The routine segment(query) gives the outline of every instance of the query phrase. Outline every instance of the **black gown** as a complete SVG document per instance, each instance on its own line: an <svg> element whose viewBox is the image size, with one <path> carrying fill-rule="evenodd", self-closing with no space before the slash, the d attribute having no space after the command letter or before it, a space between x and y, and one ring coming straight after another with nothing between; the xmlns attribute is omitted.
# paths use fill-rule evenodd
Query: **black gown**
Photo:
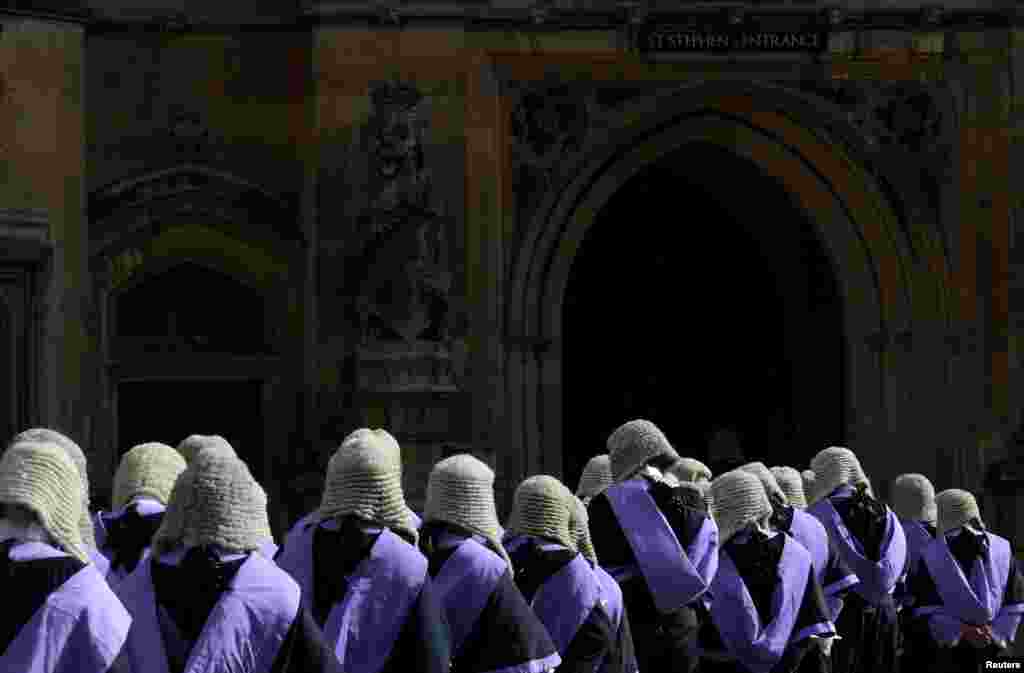
<svg viewBox="0 0 1024 673"><path fill-rule="evenodd" d="M170 618L171 624L160 622L164 643L196 642L211 612L246 559L223 562L197 548L190 551L180 565L165 564L154 561L151 567L154 589L158 605ZM333 651L327 647L321 631L308 610L300 608L270 669L270 673L308 673L331 672L337 669ZM167 647L169 673L183 673L191 648L186 646L182 648Z"/></svg>
<svg viewBox="0 0 1024 673"><path fill-rule="evenodd" d="M739 542L734 538L727 543L725 547L749 592L761 622L765 624L772 620L772 598L778 582L778 567L781 559L786 538L783 533L766 540L762 540L753 535L749 541ZM797 633L806 628L828 621L828 611L820 585L811 567L808 574L807 583L797 617L792 632ZM772 669L770 673L795 673L801 669L804 660L822 651L814 638L806 638L787 646L781 658ZM708 619L702 624L698 641L702 650L720 651L726 648L713 620ZM700 665L700 673L747 673L746 668L738 662L705 660Z"/></svg>
<svg viewBox="0 0 1024 673"><path fill-rule="evenodd" d="M320 527L315 530L313 541L313 568L314 574L313 617L322 629L328 618L332 607L343 599L347 591L346 579L370 553L380 533L363 525L354 517L344 517L340 529L335 531ZM450 643L442 606L428 580L424 585L413 605L409 616L406 620L380 673L403 673L407 671L417 671L423 673L447 673L450 665Z"/></svg>
<svg viewBox="0 0 1024 673"><path fill-rule="evenodd" d="M625 610L629 617L637 663L641 672L656 671L667 673L693 673L697 668L697 658L692 654L700 624L707 616L700 599L670 614L662 614L656 608L652 595L641 573L620 582ZM602 493L589 502L588 513L592 544L602 566L606 568L633 566L638 562L606 494ZM708 517L704 501L691 490L656 482L651 486L651 496L671 527L680 545L686 549L697 535Z"/></svg>
<svg viewBox="0 0 1024 673"><path fill-rule="evenodd" d="M879 606L870 605L855 591L849 591L846 596L843 609L836 621L836 627L840 637L834 644L832 654L832 669L834 673L873 673L883 671L895 673L898 665L897 654L899 646L900 632L895 600L892 596ZM873 561L879 560L887 524L887 511L884 505L866 494L856 493L850 497L832 500L833 505L848 530L862 545L865 557Z"/></svg>
<svg viewBox="0 0 1024 673"><path fill-rule="evenodd" d="M624 670L624 662L633 660L632 643L626 610L623 609L621 629L615 628L609 616L599 604L590 613L570 642L566 652L562 654L562 662L556 670L560 673L592 673L600 662L605 662L602 668L603 673L634 673ZM576 552L564 548L549 550L542 550L536 539L530 539L510 554L515 570L516 583L526 601L531 602L539 589L556 573L577 556Z"/></svg>
<svg viewBox="0 0 1024 673"><path fill-rule="evenodd" d="M934 644L926 628L922 631L920 621L913 618L913 598L910 588L910 580L913 576L916 569L910 567L910 554L908 553L907 577L897 585L897 589L894 595L896 601L904 606L899 615L899 647L900 651L899 666L900 673L912 673L920 667L921 656L929 656ZM922 522L933 540L936 535L936 528L932 523Z"/></svg>
<svg viewBox="0 0 1024 673"><path fill-rule="evenodd" d="M126 574L134 571L163 520L164 512L143 515L139 513L136 505L130 505L124 515L110 522L109 529L102 551L111 560L110 571L123 570Z"/></svg>
<svg viewBox="0 0 1024 673"><path fill-rule="evenodd" d="M828 558L819 588L824 592L826 588L855 574L844 561L835 546L829 544ZM827 654L821 647L814 647L804 657L798 668L798 673L832 673L831 653ZM771 522L774 527L781 532L791 535L791 530L795 509L791 506L779 506L773 504L773 514ZM850 586L834 592L833 597L845 601L845 597L851 591Z"/></svg>
<svg viewBox="0 0 1024 673"><path fill-rule="evenodd" d="M925 670L936 673L958 673L962 671L985 670L984 661L1015 655L1015 650L1013 641L1007 643L1008 647L1001 650L994 644L978 649L963 640L953 648L939 647L930 633L927 615L909 619L908 630L918 645L915 653L917 657L912 668L904 671ZM915 606L930 606L943 604L934 580L926 564L921 560L908 582L908 590L913 597ZM973 565L981 550L977 539L970 535L963 534L947 539L951 554L965 575L969 577ZM1018 561L1011 556L1009 574L1003 597L1003 605L1024 603L1024 575L1020 570Z"/></svg>
<svg viewBox="0 0 1024 673"><path fill-rule="evenodd" d="M511 570L506 570L487 600L483 609L459 651L453 652L450 673L486 673L508 669L517 670L530 662L542 661L557 652L547 631L537 618L517 587ZM467 538L468 533L456 527L443 524L428 524L421 532L421 540L430 550L428 554L428 573L434 579L458 547L452 546L435 549L429 540L437 530Z"/></svg>

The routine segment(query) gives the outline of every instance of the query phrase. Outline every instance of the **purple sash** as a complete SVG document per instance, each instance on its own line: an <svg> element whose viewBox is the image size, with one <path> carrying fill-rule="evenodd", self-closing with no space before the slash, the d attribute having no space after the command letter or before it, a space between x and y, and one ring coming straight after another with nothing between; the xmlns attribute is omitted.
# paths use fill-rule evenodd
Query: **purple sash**
<svg viewBox="0 0 1024 673"><path fill-rule="evenodd" d="M717 529L710 517L705 520L703 526L685 552L671 527L648 492L649 485L646 480L634 479L614 484L604 492L633 552L657 608L662 613L672 612L690 603L706 591L717 568L717 561L709 562L699 571L691 561L691 556L711 556L717 559Z"/></svg>
<svg viewBox="0 0 1024 673"><path fill-rule="evenodd" d="M794 508L792 521L789 534L809 552L816 577L824 588L824 575L827 568L829 556L829 544L828 533L824 526L816 517L801 510Z"/></svg>
<svg viewBox="0 0 1024 673"><path fill-rule="evenodd" d="M281 548L287 548L293 537L300 536L305 529L313 522L317 513L315 511L307 514L298 520L286 534Z"/></svg>
<svg viewBox="0 0 1024 673"><path fill-rule="evenodd" d="M564 655L571 641L598 603L600 596L600 590L596 577L589 565L583 557L577 554L574 558L546 581L537 591L531 605L540 620L546 628L560 655Z"/></svg>
<svg viewBox="0 0 1024 673"><path fill-rule="evenodd" d="M431 584L439 596L449 623L452 658L458 654L503 575L508 571L508 565L502 558L475 539L471 537L463 540L444 564Z"/></svg>
<svg viewBox="0 0 1024 673"><path fill-rule="evenodd" d="M599 566L591 566L597 580L600 593L599 599L602 607L608 615L612 625L616 632L621 628L623 609L623 601L621 588L612 576Z"/></svg>
<svg viewBox="0 0 1024 673"><path fill-rule="evenodd" d="M830 630L830 624L817 625L798 634L792 632L802 604L807 585L807 579L812 566L810 554L798 543L790 539L785 539L778 570L780 574L772 599L772 621L767 625L761 624L757 609L743 580L727 552L722 549L720 565L711 589L714 596L711 608L712 619L729 653L753 673L768 673L781 658L788 644Z"/></svg>
<svg viewBox="0 0 1024 673"><path fill-rule="evenodd" d="M315 527L312 513L298 522L289 532L279 557L275 561L278 566L289 574L301 588L301 601L304 608L312 612L313 604L314 581L312 543Z"/></svg>
<svg viewBox="0 0 1024 673"><path fill-rule="evenodd" d="M999 612L1009 574L1011 554L1009 543L1005 539L986 533L989 543L989 553L976 558L968 579L950 551L945 536L939 536L922 551L921 557L935 583L937 591L943 602L940 610L968 624L979 625L990 624ZM925 613L933 611L938 606L927 606L920 612Z"/></svg>
<svg viewBox="0 0 1024 673"><path fill-rule="evenodd" d="M21 673L107 673L124 646L132 623L131 617L93 565L86 565L46 599L43 605L22 628L0 658L0 670ZM35 558L53 557L53 553L31 554Z"/></svg>
<svg viewBox="0 0 1024 673"><path fill-rule="evenodd" d="M923 523L919 521L901 520L900 522L905 534L907 546L907 552L908 568L912 573L923 551L934 539Z"/></svg>
<svg viewBox="0 0 1024 673"><path fill-rule="evenodd" d="M253 553L248 556L226 592L222 595L210 614L189 656L184 673L211 673L225 671L241 673L265 673L271 670L280 648L298 614L300 603L300 588L286 574L261 555ZM117 587L117 593L135 619L127 643L126 652L131 673L168 673L168 659L158 620L158 607L152 581L150 558Z"/></svg>
<svg viewBox="0 0 1024 673"><path fill-rule="evenodd" d="M348 588L343 599L332 607L324 627L326 641L335 643L334 651L344 671L352 673L375 673L383 667L426 581L428 564L426 558L415 548L388 529L384 529L374 544L368 557L362 561L348 578Z"/></svg>
<svg viewBox="0 0 1024 673"><path fill-rule="evenodd" d="M274 541L273 538L268 538L261 542L258 550L263 556L269 560L273 560L279 548Z"/></svg>
<svg viewBox="0 0 1024 673"><path fill-rule="evenodd" d="M863 546L848 530L832 503L831 496L821 499L808 510L822 522L828 532L830 540L836 547L843 560L854 572L860 581L852 588L871 605L878 606L893 593L897 582L903 574L907 551L906 538L901 525L893 512L886 506L886 529L883 539L879 561L872 561L864 556Z"/></svg>
<svg viewBox="0 0 1024 673"><path fill-rule="evenodd" d="M109 575L111 562L106 556L96 549L87 547L86 551L90 561L100 575L100 576L105 578Z"/></svg>

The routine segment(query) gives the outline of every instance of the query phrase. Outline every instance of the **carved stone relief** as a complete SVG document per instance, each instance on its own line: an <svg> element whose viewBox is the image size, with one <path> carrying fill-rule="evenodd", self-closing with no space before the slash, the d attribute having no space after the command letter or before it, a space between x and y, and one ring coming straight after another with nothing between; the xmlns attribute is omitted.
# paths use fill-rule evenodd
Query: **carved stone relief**
<svg viewBox="0 0 1024 673"><path fill-rule="evenodd" d="M371 89L370 94L373 110L365 129L368 142L370 191L372 198L369 210L387 212L408 206L426 209L431 208L431 174L426 164L424 142L428 127L429 111L428 102L420 91L410 84L398 82L376 83Z"/></svg>
<svg viewBox="0 0 1024 673"><path fill-rule="evenodd" d="M848 121L856 127L878 157L877 165L885 165L888 169L899 171L916 182L932 212L933 219L939 221L942 189L952 179L955 120L949 117L955 112L943 104L938 85L907 81L883 82L859 80L803 81L800 88L840 107Z"/></svg>
<svg viewBox="0 0 1024 673"><path fill-rule="evenodd" d="M512 176L516 218L516 235L521 236L536 209L569 157L581 151L592 138L594 129L608 112L623 100L639 94L635 85L624 91L602 96L602 89L592 86L566 84L558 81L528 82L509 80L504 83L513 101L510 121ZM511 265L514 261L509 255L507 262Z"/></svg>
<svg viewBox="0 0 1024 673"><path fill-rule="evenodd" d="M357 397L354 403L364 416L358 422L380 423L407 437L442 436L451 424L452 402L446 395L459 392L464 382L467 324L461 304L453 295L457 291L451 244L455 220L444 213L434 192L426 146L429 127L429 102L413 84L397 81L374 84L370 89L371 113L362 131L359 149L367 161L362 203L339 253L347 258L348 269L333 299L348 320L347 362L339 370L343 387L349 387Z"/></svg>

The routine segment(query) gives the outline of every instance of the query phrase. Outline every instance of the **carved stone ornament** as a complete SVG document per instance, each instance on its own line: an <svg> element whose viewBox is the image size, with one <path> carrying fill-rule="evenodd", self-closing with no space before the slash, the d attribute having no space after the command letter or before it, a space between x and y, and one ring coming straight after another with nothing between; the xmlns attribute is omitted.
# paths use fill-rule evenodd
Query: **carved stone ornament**
<svg viewBox="0 0 1024 673"><path fill-rule="evenodd" d="M409 343L420 340L443 342L449 337L449 298L453 276L444 263L446 241L444 220L432 212L407 209L393 212L391 221L385 224L367 247L361 267L362 279L357 305L364 343L379 341L403 341Z"/></svg>
<svg viewBox="0 0 1024 673"><path fill-rule="evenodd" d="M513 159L536 170L548 172L568 154L578 151L582 148L588 136L593 116L593 96L582 96L566 84L551 87L530 88L522 93L512 114L511 131L514 140Z"/></svg>
<svg viewBox="0 0 1024 673"><path fill-rule="evenodd" d="M941 189L952 176L955 120L945 117L953 112L940 104L940 97L936 86L914 82L878 82L843 80L803 82L801 88L838 106L850 123L858 129L869 146L878 156L877 165L896 166L915 175L933 210L937 213L941 207L939 201Z"/></svg>
<svg viewBox="0 0 1024 673"><path fill-rule="evenodd" d="M425 164L424 140L428 124L427 101L417 88L409 84L398 82L385 82L372 85L370 93L372 112L366 126L370 167L369 173L370 209L377 211L391 211L407 206L430 209L431 189L430 175Z"/></svg>
<svg viewBox="0 0 1024 673"><path fill-rule="evenodd" d="M513 182L519 226L526 222L567 157L582 150L589 137L595 118L600 114L594 91L581 91L574 87L558 84L536 85L528 84L523 86L511 115Z"/></svg>

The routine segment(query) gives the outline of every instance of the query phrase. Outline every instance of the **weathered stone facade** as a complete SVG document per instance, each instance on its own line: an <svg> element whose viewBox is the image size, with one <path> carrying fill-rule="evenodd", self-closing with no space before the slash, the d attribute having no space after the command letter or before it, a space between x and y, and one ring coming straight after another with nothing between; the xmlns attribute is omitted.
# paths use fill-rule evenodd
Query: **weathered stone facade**
<svg viewBox="0 0 1024 673"><path fill-rule="evenodd" d="M574 446L563 425L564 360L577 345L566 341L563 304L577 254L607 203L635 174L683 147L713 146L745 159L786 189L825 251L840 297L843 380L818 381L813 329L786 331L789 348L808 359L793 365L794 415L814 413L815 388L842 386L840 439L856 449L879 484L908 469L935 475L936 485L981 488L985 467L1008 454L1007 439L1022 420L1017 289L1017 84L1021 31L953 21L836 27L822 56L648 58L631 50L630 33L654 5L536 5L531 9L455 6L310 7L300 18L268 10L248 26L187 12L154 22L111 6L91 17L9 16L0 39L3 247L0 293L8 330L1 338L15 381L1 396L8 430L36 422L64 428L89 448L97 489L108 488L118 456L144 424L158 417L229 409L241 446L278 507L278 527L316 500L328 454L349 430L367 424L392 428L407 454L407 490L415 506L423 500L427 470L452 445L472 447L496 466L503 500L526 473L563 473L567 453L598 449ZM156 306L144 328L126 328L117 311L132 307L134 316ZM814 325L806 310L790 302L782 309L798 325ZM715 329L682 309L678 317L696 330ZM787 255L783 233L761 241ZM687 255L711 255L692 237Z"/></svg>

